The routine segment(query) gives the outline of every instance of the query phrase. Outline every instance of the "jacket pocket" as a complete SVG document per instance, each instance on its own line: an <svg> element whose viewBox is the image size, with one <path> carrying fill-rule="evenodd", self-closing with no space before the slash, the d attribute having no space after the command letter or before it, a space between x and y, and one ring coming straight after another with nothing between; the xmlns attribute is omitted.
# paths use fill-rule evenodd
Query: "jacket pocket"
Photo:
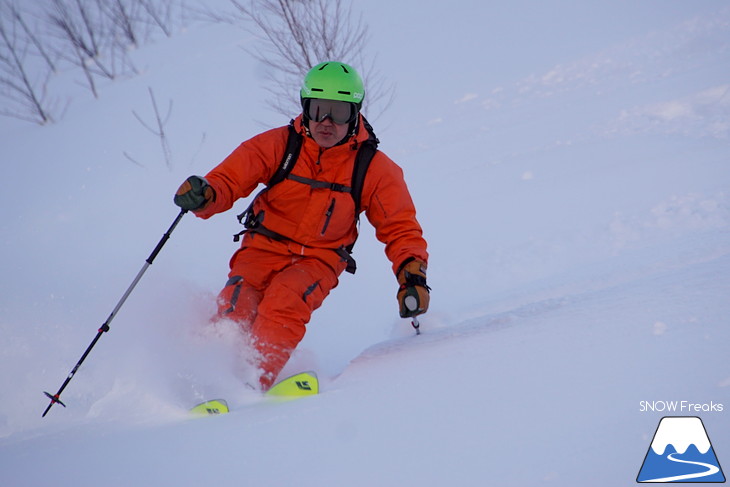
<svg viewBox="0 0 730 487"><path fill-rule="evenodd" d="M333 216L336 202L337 201L333 198L325 214L325 220L322 228L321 235L324 236L330 223L332 216Z"/></svg>

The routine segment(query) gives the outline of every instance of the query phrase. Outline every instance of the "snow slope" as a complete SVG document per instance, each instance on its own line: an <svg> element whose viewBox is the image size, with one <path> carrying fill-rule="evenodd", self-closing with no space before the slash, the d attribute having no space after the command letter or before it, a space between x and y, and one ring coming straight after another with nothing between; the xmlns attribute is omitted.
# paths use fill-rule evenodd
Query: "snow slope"
<svg viewBox="0 0 730 487"><path fill-rule="evenodd" d="M322 379L322 395L294 402L262 403L243 388L240 339L231 329L207 327L215 294L225 281L236 210L204 222L187 215L63 396L68 408L54 407L43 420L44 389L54 393L177 213L171 195L186 175L204 173L244 139L283 120L266 108L259 67L240 47L250 45L250 36L230 25L199 25L133 53L141 75L104 86L97 101L77 88L72 72L58 78L73 98L62 121L43 128L0 119L0 152L6 180L2 190L0 332L0 486L157 485L378 486L503 485L615 486L633 484L662 415L700 415L721 465L730 463L730 369L727 358L730 275L730 9L721 1L512 2L499 6L464 1L462 7L376 0L364 12L380 67L398 84L396 101L374 123L384 150L404 168L431 250L432 309L422 320L423 335L416 337L407 321L396 318L395 280L367 222L357 245L358 275L345 277L314 318L286 372L315 368ZM131 114L151 117L149 87L161 103L174 102L168 130L174 163L166 168L159 143ZM201 398L227 397L235 409L227 416L190 420L184 410ZM723 411L641 411L641 400L724 404Z"/></svg>

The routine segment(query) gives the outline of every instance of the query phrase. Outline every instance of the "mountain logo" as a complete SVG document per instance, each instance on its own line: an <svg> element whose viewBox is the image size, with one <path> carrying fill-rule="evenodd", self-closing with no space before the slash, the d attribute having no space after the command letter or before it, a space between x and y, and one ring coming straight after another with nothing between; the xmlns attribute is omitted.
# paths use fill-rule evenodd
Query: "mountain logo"
<svg viewBox="0 0 730 487"><path fill-rule="evenodd" d="M651 482L657 483L680 482L722 483L726 480L704 426L700 417L674 417L668 416L661 419L636 480L638 483Z"/></svg>

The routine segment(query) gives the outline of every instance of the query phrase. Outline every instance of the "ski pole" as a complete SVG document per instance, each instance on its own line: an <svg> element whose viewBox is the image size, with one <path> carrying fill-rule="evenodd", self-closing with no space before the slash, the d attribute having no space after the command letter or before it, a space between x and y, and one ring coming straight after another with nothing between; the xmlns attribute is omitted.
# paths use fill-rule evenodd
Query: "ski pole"
<svg viewBox="0 0 730 487"><path fill-rule="evenodd" d="M416 335L420 335L421 333L420 328L420 324L418 320L417 316L413 316L412 319L411 323L416 332Z"/></svg>
<svg viewBox="0 0 730 487"><path fill-rule="evenodd" d="M107 319L98 330L96 335L59 389L54 396L44 390L44 393L51 401L41 417L45 417L53 405L57 403L65 407L67 406L60 400L60 396L98 341L102 335L110 330L110 324L148 268L153 262L156 257L169 238L172 232L178 224L187 210L182 209L171 225L145 262L145 263L131 284L127 289Z"/></svg>

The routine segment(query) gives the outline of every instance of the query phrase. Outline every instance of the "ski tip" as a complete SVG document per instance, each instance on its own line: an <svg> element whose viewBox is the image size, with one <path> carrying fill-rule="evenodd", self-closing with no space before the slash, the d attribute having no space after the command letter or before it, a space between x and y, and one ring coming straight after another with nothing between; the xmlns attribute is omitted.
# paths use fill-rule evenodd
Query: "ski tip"
<svg viewBox="0 0 730 487"><path fill-rule="evenodd" d="M202 416L217 415L224 414L229 412L229 408L227 402L222 399L216 399L212 400L206 401L197 405L190 410L190 413L196 416Z"/></svg>
<svg viewBox="0 0 730 487"><path fill-rule="evenodd" d="M287 398L295 398L319 394L319 382L316 373L312 371L308 371L297 374L280 381L267 391L266 395L269 396Z"/></svg>

